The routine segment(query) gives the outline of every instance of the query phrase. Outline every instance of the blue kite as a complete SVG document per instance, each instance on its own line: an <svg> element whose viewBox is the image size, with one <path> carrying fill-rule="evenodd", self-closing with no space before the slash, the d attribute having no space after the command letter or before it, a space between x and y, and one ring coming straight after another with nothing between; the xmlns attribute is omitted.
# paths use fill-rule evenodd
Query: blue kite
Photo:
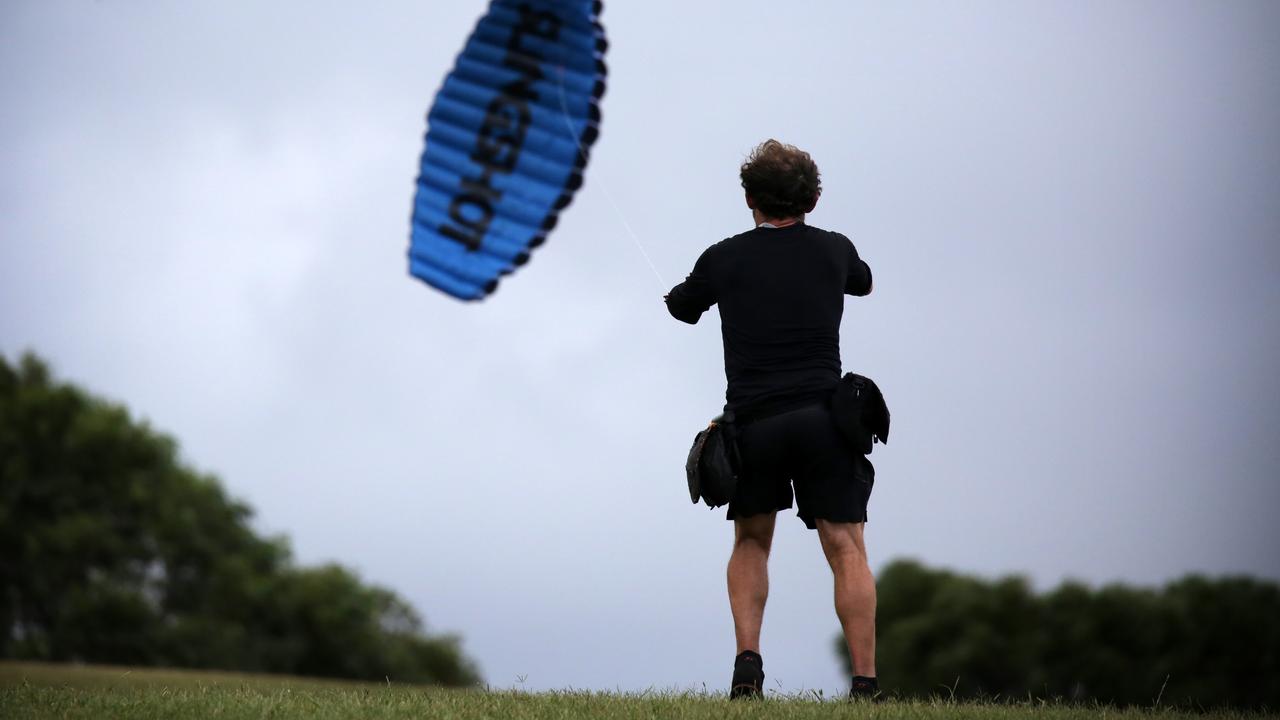
<svg viewBox="0 0 1280 720"><path fill-rule="evenodd" d="M603 58L607 45L599 17L602 3L589 0L493 0L486 15L481 18L431 106L412 216L408 267L412 275L459 299L478 300L493 292L500 277L528 261L530 250L543 242L580 185L590 147L599 134L599 101L605 90L606 69Z"/></svg>

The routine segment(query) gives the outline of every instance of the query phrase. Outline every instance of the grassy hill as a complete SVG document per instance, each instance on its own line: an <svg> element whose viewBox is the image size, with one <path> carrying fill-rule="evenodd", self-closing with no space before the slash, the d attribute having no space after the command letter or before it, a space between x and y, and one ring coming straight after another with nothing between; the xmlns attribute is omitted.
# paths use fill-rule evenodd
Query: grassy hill
<svg viewBox="0 0 1280 720"><path fill-rule="evenodd" d="M660 693L626 694L582 692L528 693L516 691L465 690L321 680L292 677L97 666L77 666L25 663L0 663L0 717L15 720L46 718L157 718L255 718L341 720L433 718L452 719L508 718L538 720L564 719L669 718L693 720L735 718L877 718L883 720L924 720L950 718L985 718L1063 720L1104 717L1122 720L1196 718L1260 718L1264 715L1241 713L1183 713L1165 709L1120 709L1035 702L1007 704L888 702L874 706L813 697L774 697L758 703L729 703L721 693Z"/></svg>

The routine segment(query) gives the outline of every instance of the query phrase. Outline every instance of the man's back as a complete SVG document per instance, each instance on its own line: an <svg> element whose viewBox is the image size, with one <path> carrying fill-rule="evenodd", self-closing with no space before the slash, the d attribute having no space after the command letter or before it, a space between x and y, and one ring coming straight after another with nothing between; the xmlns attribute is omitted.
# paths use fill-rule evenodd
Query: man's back
<svg viewBox="0 0 1280 720"><path fill-rule="evenodd" d="M846 236L798 223L782 228L759 227L717 243L703 253L689 277L669 294L668 307L673 317L693 324L710 305L719 303L724 345L728 408L738 413L761 413L812 399L831 390L840 373L839 329L845 294L864 295L871 289L871 273Z"/></svg>

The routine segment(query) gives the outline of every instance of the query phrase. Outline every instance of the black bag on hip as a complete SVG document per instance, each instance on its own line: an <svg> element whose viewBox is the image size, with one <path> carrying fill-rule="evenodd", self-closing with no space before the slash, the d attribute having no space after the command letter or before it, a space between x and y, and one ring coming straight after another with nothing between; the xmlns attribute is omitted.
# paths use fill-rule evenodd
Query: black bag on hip
<svg viewBox="0 0 1280 720"><path fill-rule="evenodd" d="M701 498L711 509L730 503L736 489L739 459L732 413L727 413L711 421L707 428L697 433L686 462L686 472L691 500L695 505Z"/></svg>
<svg viewBox="0 0 1280 720"><path fill-rule="evenodd" d="M889 411L879 388L870 378L853 373L846 373L839 381L831 398L831 412L834 422L853 450L864 455L871 454L874 442L887 443L890 421Z"/></svg>

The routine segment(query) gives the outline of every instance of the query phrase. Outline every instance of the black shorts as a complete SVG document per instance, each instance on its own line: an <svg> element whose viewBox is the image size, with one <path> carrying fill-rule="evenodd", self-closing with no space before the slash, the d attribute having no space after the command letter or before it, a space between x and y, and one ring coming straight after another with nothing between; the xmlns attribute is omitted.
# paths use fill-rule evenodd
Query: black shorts
<svg viewBox="0 0 1280 720"><path fill-rule="evenodd" d="M838 431L825 404L814 404L752 422L742 427L739 436L741 469L735 494L728 507L729 520L792 508L793 488L799 516L810 530L816 527L815 520L860 523L867 520L867 506L874 481L874 468L866 457L852 450Z"/></svg>

